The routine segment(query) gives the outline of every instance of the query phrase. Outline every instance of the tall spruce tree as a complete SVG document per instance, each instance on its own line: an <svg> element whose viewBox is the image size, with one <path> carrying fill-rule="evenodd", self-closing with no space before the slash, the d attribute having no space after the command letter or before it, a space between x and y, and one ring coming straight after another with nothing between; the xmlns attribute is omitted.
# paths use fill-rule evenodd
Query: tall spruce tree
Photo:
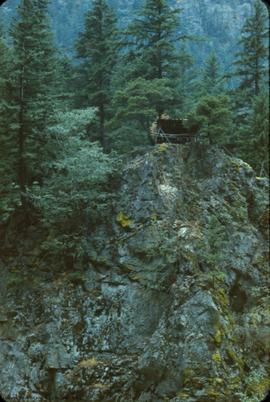
<svg viewBox="0 0 270 402"><path fill-rule="evenodd" d="M258 175L269 175L269 95L268 91L262 90L258 96L253 97L251 108L243 123L237 125L238 128L235 133L236 151L237 156L248 162L256 171Z"/></svg>
<svg viewBox="0 0 270 402"><path fill-rule="evenodd" d="M48 146L46 136L46 129L52 117L55 105L54 100L56 85L55 81L56 59L47 13L48 0L22 0L18 8L18 16L14 22L11 31L11 36L13 43L14 58L9 80L10 90L8 100L15 112L9 128L16 140L17 164L16 162L17 178L21 194L21 201L25 206L25 195L26 187L32 184L34 180L42 181L42 167L48 156Z"/></svg>
<svg viewBox="0 0 270 402"><path fill-rule="evenodd" d="M202 73L202 81L200 85L200 93L202 96L211 95L217 95L224 91L223 79L221 74L219 62L215 54L216 53L211 53L207 59L204 66Z"/></svg>
<svg viewBox="0 0 270 402"><path fill-rule="evenodd" d="M113 11L108 5L106 0L94 0L91 10L86 14L84 31L80 34L76 45L77 55L81 63L78 69L77 80L77 92L79 92L78 101L81 107L93 106L98 108L99 124L99 138L103 147L106 148L105 121L107 114L107 109L111 99L111 83L112 71L115 65L117 58L117 37L116 18Z"/></svg>
<svg viewBox="0 0 270 402"><path fill-rule="evenodd" d="M242 49L236 55L237 60L235 62L236 69L234 75L238 76L240 80L238 88L240 91L244 90L246 94L258 96L263 82L265 79L265 74L267 70L267 60L268 52L267 39L268 35L267 22L267 11L260 0L255 0L254 7L252 15L247 19L242 29L242 35L239 44Z"/></svg>
<svg viewBox="0 0 270 402"><path fill-rule="evenodd" d="M130 131L131 125L135 134L129 144L146 143L138 139L146 138L150 123L155 119L157 115L161 116L163 112L172 112L178 100L178 93L175 89L179 55L176 46L177 40L178 16L179 10L172 9L166 0L146 0L124 33L123 45L125 49L122 53L122 59L118 68L121 73L121 80L117 79L119 88L116 87L113 103L114 108L114 116L112 120L112 125L116 131L112 134L121 142L120 137ZM127 142L123 138L123 143Z"/></svg>
<svg viewBox="0 0 270 402"><path fill-rule="evenodd" d="M9 50L6 45L4 37L2 32L0 30L0 96L0 150L1 154L0 163L0 169L2 174L8 167L6 162L8 151L7 153L8 136L8 132L7 128L9 120L8 111L8 105L7 101L8 97L8 84L9 70L11 66L11 55Z"/></svg>
<svg viewBox="0 0 270 402"><path fill-rule="evenodd" d="M268 32L267 11L261 1L256 0L254 4L253 13L246 21L243 27L241 40L239 42L242 48L236 55L236 60L234 64L236 68L233 74L239 78L238 84L234 92L235 124L236 122L235 140L236 146L235 150L237 155L252 165L259 174L262 171L269 173L267 161L267 148L269 121L267 102L269 91L267 87L268 71L268 49L267 42Z"/></svg>
<svg viewBox="0 0 270 402"><path fill-rule="evenodd" d="M249 150L247 159L260 175L269 175L269 93L266 91L261 91L259 95L253 100L251 113L249 117L249 128L248 137L249 142L247 145Z"/></svg>
<svg viewBox="0 0 270 402"><path fill-rule="evenodd" d="M192 57L187 48L186 44L182 44L179 51L178 70L178 75L176 83L176 88L178 93L178 97L179 101L177 105L177 111L181 113L180 117L185 116L186 113L190 111L196 99L196 72L194 66L194 61Z"/></svg>
<svg viewBox="0 0 270 402"><path fill-rule="evenodd" d="M177 29L179 24L178 20L179 9L172 9L166 0L146 0L135 19L128 28L126 34L128 38L129 54L129 59L133 64L133 73L135 78L142 77L146 79L154 79L171 78L175 73L177 57L175 46L177 39Z"/></svg>
<svg viewBox="0 0 270 402"><path fill-rule="evenodd" d="M0 222L6 221L19 202L19 193L18 188L15 183L16 181L16 173L14 170L14 166L16 162L16 143L11 129L12 127L12 119L15 111L17 110L13 108L9 98L9 78L12 65L12 52L8 47L2 32L0 32L0 195Z"/></svg>

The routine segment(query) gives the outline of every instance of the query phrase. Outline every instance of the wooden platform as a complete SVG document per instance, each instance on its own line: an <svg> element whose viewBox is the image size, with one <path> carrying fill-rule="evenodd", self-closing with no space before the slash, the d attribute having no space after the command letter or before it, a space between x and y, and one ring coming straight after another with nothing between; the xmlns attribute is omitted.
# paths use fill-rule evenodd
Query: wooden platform
<svg viewBox="0 0 270 402"><path fill-rule="evenodd" d="M192 142L196 140L196 136L198 132L198 127L194 126L190 128L185 127L185 120L181 119L175 120L177 119L158 119L155 127L152 133L154 140L156 144L164 143L183 144Z"/></svg>

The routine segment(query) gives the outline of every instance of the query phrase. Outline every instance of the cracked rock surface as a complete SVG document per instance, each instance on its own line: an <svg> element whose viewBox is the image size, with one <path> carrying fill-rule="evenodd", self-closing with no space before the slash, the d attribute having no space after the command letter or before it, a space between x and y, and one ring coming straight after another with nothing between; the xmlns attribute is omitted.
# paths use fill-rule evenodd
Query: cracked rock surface
<svg viewBox="0 0 270 402"><path fill-rule="evenodd" d="M267 180L256 176L250 166L215 147L195 146L167 146L162 144L141 155L136 156L124 166L114 212L108 221L94 231L88 238L89 256L74 272L53 266L34 247L30 236L36 236L35 228L12 253L1 256L0 311L0 393L7 402L67 402L162 402L260 402L269 390L269 303L268 235L266 218L269 201Z"/></svg>

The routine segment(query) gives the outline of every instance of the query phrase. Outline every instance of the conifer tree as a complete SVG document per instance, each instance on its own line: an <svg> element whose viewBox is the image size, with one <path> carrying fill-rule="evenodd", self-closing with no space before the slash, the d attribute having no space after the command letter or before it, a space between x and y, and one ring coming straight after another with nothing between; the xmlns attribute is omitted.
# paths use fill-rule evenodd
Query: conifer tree
<svg viewBox="0 0 270 402"><path fill-rule="evenodd" d="M0 202L0 222L6 221L11 213L19 202L19 194L18 189L15 183L16 181L16 175L14 170L14 166L16 162L16 143L11 131L13 114L17 111L12 106L9 99L9 76L12 64L12 52L7 46L2 32L0 32L0 195L1 193Z"/></svg>
<svg viewBox="0 0 270 402"><path fill-rule="evenodd" d="M14 60L10 76L10 88L9 101L16 112L13 116L13 120L10 129L14 134L16 141L17 161L16 168L22 203L25 204L25 191L27 186L31 185L34 180L42 181L42 167L48 156L48 146L46 138L46 129L52 117L55 105L54 98L56 87L55 78L56 62L54 49L47 14L47 0L22 0L18 8L18 17L13 24L11 32L13 43Z"/></svg>
<svg viewBox="0 0 270 402"><path fill-rule="evenodd" d="M170 7L166 0L146 0L135 19L129 26L127 31L129 50L129 58L134 64L134 74L135 78L140 77L147 79L152 79L171 78L175 72L177 58L177 54L175 50L175 46L177 39L178 18L179 10Z"/></svg>
<svg viewBox="0 0 270 402"><path fill-rule="evenodd" d="M211 144L224 144L228 143L233 132L232 115L230 104L230 98L223 94L218 96L210 95L201 98L198 103L194 111L193 111L188 115L189 125L198 125L202 139L206 139Z"/></svg>
<svg viewBox="0 0 270 402"><path fill-rule="evenodd" d="M1 143L0 149L1 153L0 164L1 173L4 171L3 164L5 164L5 161L7 154L5 151L6 146L8 141L7 140L8 133L7 132L8 120L9 122L7 110L8 106L7 100L8 90L8 82L9 70L11 66L11 55L9 50L5 43L4 37L2 32L0 30L0 96L0 145Z"/></svg>
<svg viewBox="0 0 270 402"><path fill-rule="evenodd" d="M262 169L269 174L269 170L267 163L267 145L269 122L269 110L267 106L268 103L269 91L267 87L268 52L267 41L268 33L267 24L267 11L264 7L261 1L255 1L252 15L247 19L243 27L241 40L239 42L242 48L236 55L237 59L235 62L236 69L233 74L240 78L234 94L235 121L236 125L235 138L237 155L248 162L256 169L259 174Z"/></svg>
<svg viewBox="0 0 270 402"><path fill-rule="evenodd" d="M236 70L234 74L240 78L239 86L239 90L245 90L248 95L259 95L262 83L263 83L265 74L267 70L267 60L268 52L266 40L268 36L267 21L267 11L259 0L256 0L252 14L246 21L242 29L242 35L239 44L243 49L235 55L237 59L235 62Z"/></svg>
<svg viewBox="0 0 270 402"><path fill-rule="evenodd" d="M217 58L215 54L216 53L211 53L207 60L206 60L202 74L202 81L200 87L200 91L202 96L211 95L217 95L224 91L224 87L222 81L222 76L220 70L220 66Z"/></svg>
<svg viewBox="0 0 270 402"><path fill-rule="evenodd" d="M178 71L177 84L176 88L178 93L178 97L179 101L177 105L177 110L181 113L180 117L185 116L186 113L190 111L194 102L194 97L196 100L196 72L194 66L194 61L187 48L185 44L182 44L179 51L179 58L177 66Z"/></svg>
<svg viewBox="0 0 270 402"><path fill-rule="evenodd" d="M93 106L98 108L99 124L99 136L101 144L106 148L105 127L105 121L107 114L107 109L111 99L111 81L112 71L115 65L117 57L117 38L116 19L112 9L108 5L106 0L94 0L91 10L86 14L85 25L85 29L79 36L76 47L77 51L77 56L81 62L77 77L78 87L77 85L78 101L81 107Z"/></svg>
<svg viewBox="0 0 270 402"><path fill-rule="evenodd" d="M176 47L177 40L178 16L179 10L172 9L166 0L147 0L139 10L134 20L130 24L124 34L124 41L123 45L125 49L122 53L122 62L118 67L121 72L122 81L118 79L118 88L116 87L113 105L115 109L112 121L112 125L116 131L114 135L119 137L119 133L130 132L130 124L139 139L143 137L137 133L144 131L144 138L147 138L147 133L149 129L149 125L157 116L161 116L163 112L172 112L178 100L179 92L175 91L179 56ZM134 137L130 142L132 144L139 143ZM145 143L145 140L140 143Z"/></svg>
<svg viewBox="0 0 270 402"><path fill-rule="evenodd" d="M269 175L269 101L269 93L263 89L260 94L253 99L250 112L246 118L245 124L240 125L236 133L236 140L237 146L236 151L238 156L248 162L256 171L260 175Z"/></svg>
<svg viewBox="0 0 270 402"><path fill-rule="evenodd" d="M250 162L258 172L260 175L265 174L269 175L269 93L266 91L261 91L259 95L254 98L252 105L252 110L251 114L249 118L249 150Z"/></svg>
<svg viewBox="0 0 270 402"><path fill-rule="evenodd" d="M128 122L129 119L136 121L140 124L141 128L147 130L151 122L156 116L156 110L163 110L173 102L175 95L173 91L170 87L167 79L161 79L147 80L143 78L139 78L132 81L122 90L118 90L115 95L114 101L118 107L117 112L113 120L122 119L126 120Z"/></svg>

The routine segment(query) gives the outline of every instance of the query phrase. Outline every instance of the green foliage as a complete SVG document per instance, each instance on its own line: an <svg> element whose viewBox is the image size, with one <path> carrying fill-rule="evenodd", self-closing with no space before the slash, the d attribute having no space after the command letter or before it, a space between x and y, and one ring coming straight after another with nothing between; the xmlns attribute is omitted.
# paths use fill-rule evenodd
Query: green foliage
<svg viewBox="0 0 270 402"><path fill-rule="evenodd" d="M167 0L146 0L123 35L123 49L119 50L119 34L114 13L105 0L94 0L85 17L85 25L76 42L76 63L64 54L55 50L47 12L48 0L21 0L18 10L11 27L9 43L0 33L0 170L0 222L6 222L14 210L20 206L26 206L26 189L30 188L31 196L42 212L43 222L50 232L49 244L57 250L70 250L71 254L78 250L86 220L95 221L107 207L109 194L108 179L114 168L114 159L104 154L97 145L88 141L99 139L105 150L114 149L121 153L129 151L138 146L150 145L149 128L154 120L164 112L172 116L183 117L193 109L189 116L191 125L199 124L201 134L208 142L221 144L235 142L237 155L246 160L261 174L269 173L267 148L268 144L269 119L268 115L269 103L265 80L267 56L265 11L259 1L255 2L252 16L248 18L243 28L240 42L241 50L237 55L235 75L239 78L238 90L231 99L224 95L223 81L217 57L212 53L207 60L201 73L201 81L196 80L193 60L179 34L179 11L172 8ZM233 121L230 103L235 103L236 116ZM239 105L248 107L240 109Z"/></svg>
<svg viewBox="0 0 270 402"><path fill-rule="evenodd" d="M16 174L15 170L16 162L16 142L12 130L17 127L14 121L13 122L14 110L16 112L9 99L9 80L10 70L12 66L12 51L7 46L4 37L0 33L0 95L0 170L0 223L6 222L11 214L20 203L19 189L16 180Z"/></svg>
<svg viewBox="0 0 270 402"><path fill-rule="evenodd" d="M120 80L121 90L126 91L132 90L133 85L136 87L145 85L146 98L149 98L149 92L153 92L154 88L157 93L156 99L146 100L144 96L139 93L137 100L133 95L130 105L126 108L129 109L134 101L136 110L133 117L138 113L138 106L141 102L141 109L146 108L144 115L152 114L152 107L159 116L171 106L177 104L177 92L172 89L175 88L175 78L177 74L177 62L179 57L176 50L178 21L178 16L179 10L172 9L168 4L166 0L146 0L125 32L125 40L124 45L127 49L123 52L121 64L125 66L124 72L120 64L119 71L123 73L122 84ZM162 89L164 92L164 101L160 95ZM117 93L116 104L119 100L119 93ZM138 116L138 121L141 125L141 116ZM168 91L170 91L169 100L168 97Z"/></svg>
<svg viewBox="0 0 270 402"><path fill-rule="evenodd" d="M208 139L212 143L223 144L229 142L230 137L233 133L232 120L232 114L230 106L230 100L228 96L222 94L222 95L213 96L213 95L206 96L201 98L198 103L195 110L191 113L188 116L190 124L198 124L200 127L200 133L202 137Z"/></svg>
<svg viewBox="0 0 270 402"><path fill-rule="evenodd" d="M150 140L149 135L146 131L141 129L138 123L134 122L123 122L119 121L119 126L115 126L112 129L109 121L108 125L109 129L108 130L108 140L110 144L111 149L115 151L120 154L125 154L133 151L135 148L142 147L144 148L150 144Z"/></svg>
<svg viewBox="0 0 270 402"><path fill-rule="evenodd" d="M259 95L260 90L266 74L267 68L268 48L267 44L268 32L267 26L268 24L266 11L261 1L257 0L254 3L253 13L246 21L242 30L242 35L239 44L242 48L242 50L236 54L237 59L234 63L236 67L234 74L240 78L239 87L239 91L243 90L247 91L248 95ZM241 100L246 104L248 100L246 97Z"/></svg>
<svg viewBox="0 0 270 402"><path fill-rule="evenodd" d="M175 97L175 91L171 88L167 79L159 79L147 80L143 78L139 78L128 83L124 89L118 90L115 94L113 106L115 111L114 116L108 125L112 131L111 136L112 147L122 151L133 147L139 145L149 144L151 140L148 133L150 126L157 116L157 110L167 110L173 102ZM127 143L129 141L129 147Z"/></svg>
<svg viewBox="0 0 270 402"><path fill-rule="evenodd" d="M142 129L148 129L150 124L156 116L158 109L167 109L173 101L175 94L174 90L170 88L169 83L167 79L160 79L148 80L141 78L135 79L137 80L132 81L122 90L117 90L114 100L114 108L116 109L116 113L113 122L127 122L131 121L138 122Z"/></svg>
<svg viewBox="0 0 270 402"><path fill-rule="evenodd" d="M129 60L133 62L134 78L141 77L148 79L160 79L166 77L173 77L175 70L175 64L177 60L177 55L175 51L175 45L177 37L178 19L179 10L170 8L166 0L146 0L144 4L139 10L136 17L128 28L127 32L129 48Z"/></svg>
<svg viewBox="0 0 270 402"><path fill-rule="evenodd" d="M116 19L112 10L105 0L94 0L92 8L86 15L85 22L85 29L79 36L76 47L77 53L77 57L80 61L80 65L77 72L77 101L81 107L93 106L98 108L99 122L99 136L101 144L106 148L106 141L104 127L107 114L106 109L110 103L111 97L111 80L112 72L117 60L117 38Z"/></svg>
<svg viewBox="0 0 270 402"><path fill-rule="evenodd" d="M56 71L57 81L57 91L58 99L61 103L61 110L65 110L72 109L75 104L75 93L76 89L75 82L75 74L76 68L74 65L72 57L67 55L62 51L58 50L57 55L57 67Z"/></svg>
<svg viewBox="0 0 270 402"><path fill-rule="evenodd" d="M54 141L53 148L57 147L56 153L59 154L63 149L63 147L66 147L71 138L75 139L79 136L80 138L87 139L87 127L92 121L95 117L96 109L94 108L86 108L84 109L76 109L63 112L64 111L57 111L55 114L55 121L53 125L51 125L48 131L48 135L50 139L50 142Z"/></svg>
<svg viewBox="0 0 270 402"><path fill-rule="evenodd" d="M269 139L269 96L267 92L261 92L258 96L254 97L251 109L246 119L245 125L242 125L237 132L237 150L238 156L248 162L257 172L259 176L265 175L269 175L269 155L268 151Z"/></svg>
<svg viewBox="0 0 270 402"><path fill-rule="evenodd" d="M177 68L178 70L178 79L176 80L177 102L176 109L176 114L180 113L179 117L183 117L191 110L194 105L194 95L196 91L196 73L194 67L194 61L192 57L188 51L186 45L182 44L180 48L178 56Z"/></svg>
<svg viewBox="0 0 270 402"><path fill-rule="evenodd" d="M219 63L215 53L211 53L207 59L202 73L202 80L200 84L200 92L201 96L212 95L218 95L224 92L224 85L223 80L221 75Z"/></svg>
<svg viewBox="0 0 270 402"><path fill-rule="evenodd" d="M177 61L180 60L176 50L177 32L179 25L179 18L178 20L179 9L172 9L166 0L146 0L142 7L138 11L137 15L134 20L127 29L127 33L129 40L128 57L129 67L131 72L130 79L143 78L147 80L154 80L157 86L157 80L167 79L167 88L175 88L175 78L178 74L177 67ZM156 105L156 110L159 115L163 112L163 105ZM176 91L173 98L176 99Z"/></svg>
<svg viewBox="0 0 270 402"><path fill-rule="evenodd" d="M5 125L13 144L9 144L9 151L15 155L15 162L12 166L15 176L15 182L19 185L22 203L24 204L26 186L31 184L35 180L41 180L43 174L42 165L49 157L49 152L45 134L53 115L56 104L54 100L57 91L57 87L55 79L56 63L55 51L47 15L47 1L22 0L18 8L18 14L13 23L11 31L12 47L12 62L8 82L8 89L5 100L8 108L13 110L11 121Z"/></svg>
<svg viewBox="0 0 270 402"><path fill-rule="evenodd" d="M94 111L89 109L84 111L77 111L58 114L59 121L52 131L52 135L59 152L58 158L51 166L50 173L41 186L36 183L29 192L34 203L41 210L43 224L48 230L48 240L42 245L52 253L76 256L84 253L83 244L87 234L87 230L91 230L106 212L109 200L109 181L114 169L114 159L103 153L97 143L89 143L85 138L85 127Z"/></svg>
<svg viewBox="0 0 270 402"><path fill-rule="evenodd" d="M236 69L234 74L239 77L238 87L234 95L235 111L235 124L237 128L235 135L235 141L236 145L235 150L236 155L248 162L256 171L258 175L269 175L269 162L268 147L269 125L269 93L267 73L269 69L268 62L269 51L267 42L269 25L264 7L260 1L255 0L252 15L246 21L243 27L240 43L242 50L236 54L236 59L235 63Z"/></svg>

